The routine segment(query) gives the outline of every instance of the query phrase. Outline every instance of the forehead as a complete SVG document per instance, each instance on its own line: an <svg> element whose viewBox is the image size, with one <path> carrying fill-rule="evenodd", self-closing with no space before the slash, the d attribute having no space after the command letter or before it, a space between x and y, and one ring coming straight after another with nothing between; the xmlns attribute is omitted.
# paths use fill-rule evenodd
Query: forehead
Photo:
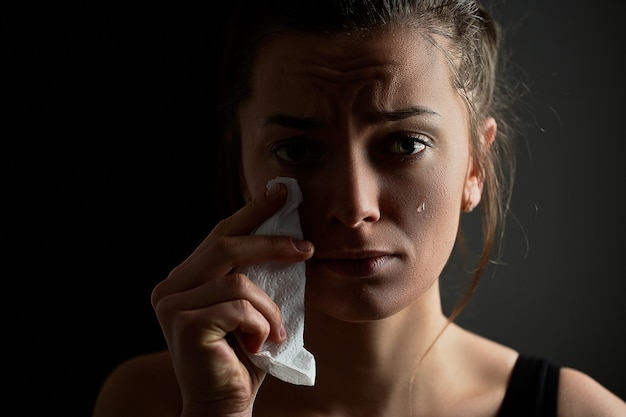
<svg viewBox="0 0 626 417"><path fill-rule="evenodd" d="M271 111L284 111L284 108L271 109L273 105L295 109L300 113L338 112L340 107L349 107L354 112L387 110L417 105L416 101L434 99L438 95L458 96L451 81L451 67L444 51L445 41L428 36L423 30L406 26L400 26L356 34L326 35L291 32L280 32L270 35L260 44L252 73L252 101Z"/></svg>
<svg viewBox="0 0 626 417"><path fill-rule="evenodd" d="M379 28L349 33L327 34L292 31L277 31L269 35L259 45L260 57L273 54L277 56L299 58L309 56L318 63L340 71L347 71L365 64L391 64L405 57L407 53L411 53L414 46L422 44L426 40L425 31L407 26L395 26L387 28Z"/></svg>

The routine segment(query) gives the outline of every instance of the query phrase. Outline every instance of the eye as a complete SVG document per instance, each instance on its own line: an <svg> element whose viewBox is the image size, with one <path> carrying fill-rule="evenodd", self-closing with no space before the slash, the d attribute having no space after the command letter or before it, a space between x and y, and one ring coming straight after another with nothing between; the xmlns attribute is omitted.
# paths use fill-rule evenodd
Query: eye
<svg viewBox="0 0 626 417"><path fill-rule="evenodd" d="M395 138L387 149L389 153L403 157L412 156L417 155L424 151L429 145L429 141L426 137L422 136L410 136L406 135L399 138Z"/></svg>
<svg viewBox="0 0 626 417"><path fill-rule="evenodd" d="M288 164L300 164L312 162L320 158L320 152L309 141L302 139L294 139L277 143L270 147L270 152L274 154L281 162Z"/></svg>

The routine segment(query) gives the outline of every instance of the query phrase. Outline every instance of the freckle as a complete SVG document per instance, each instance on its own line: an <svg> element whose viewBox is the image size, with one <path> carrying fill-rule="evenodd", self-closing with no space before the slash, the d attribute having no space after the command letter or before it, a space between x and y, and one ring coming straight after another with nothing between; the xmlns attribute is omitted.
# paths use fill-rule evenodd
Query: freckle
<svg viewBox="0 0 626 417"><path fill-rule="evenodd" d="M421 205L418 206L417 211L417 212L421 212L425 210L425 203L423 202L422 201Z"/></svg>

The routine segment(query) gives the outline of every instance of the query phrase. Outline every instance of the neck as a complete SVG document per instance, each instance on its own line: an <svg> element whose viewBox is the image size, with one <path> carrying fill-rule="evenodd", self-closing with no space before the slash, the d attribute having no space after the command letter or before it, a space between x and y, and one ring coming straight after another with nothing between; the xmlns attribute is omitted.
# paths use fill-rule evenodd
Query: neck
<svg viewBox="0 0 626 417"><path fill-rule="evenodd" d="M319 383L323 384L325 380L343 381L358 390L354 381L363 381L369 384L379 381L381 385L388 387L390 381L408 380L418 365L446 326L447 320L442 311L438 291L433 291L437 296L427 294L415 303L392 316L381 320L365 322L344 322L317 312L307 312L305 331L305 345L315 355L318 366Z"/></svg>
<svg viewBox="0 0 626 417"><path fill-rule="evenodd" d="M293 394L300 405L328 410L353 410L352 415L406 415L409 398L416 399L421 380L433 380L428 375L441 370L442 347L435 343L447 324L447 319L442 312L438 288L434 288L413 304L394 315L380 320L365 322L347 322L335 319L317 311L307 311L304 340L306 347L316 357L317 373L315 386ZM421 392L426 399L432 393ZM340 405L331 401L341 401Z"/></svg>

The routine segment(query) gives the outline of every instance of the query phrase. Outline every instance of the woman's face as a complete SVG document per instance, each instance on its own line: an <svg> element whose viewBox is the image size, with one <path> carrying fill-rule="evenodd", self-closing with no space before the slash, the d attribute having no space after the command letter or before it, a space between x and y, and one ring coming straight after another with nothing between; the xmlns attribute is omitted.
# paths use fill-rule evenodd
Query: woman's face
<svg viewBox="0 0 626 417"><path fill-rule="evenodd" d="M265 192L266 181L278 176L296 177L305 199L299 209L304 237L315 244L315 255L307 264L307 306L343 320L356 321L379 319L395 313L419 299L437 280L453 248L464 198L480 192L480 184L472 169L469 144L468 111L464 99L452 88L449 64L441 51L415 29L400 28L368 37L330 37L292 33L276 35L263 43L255 63L252 95L239 108L242 151L242 184L247 199L255 198Z"/></svg>

